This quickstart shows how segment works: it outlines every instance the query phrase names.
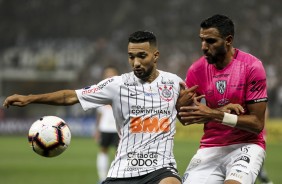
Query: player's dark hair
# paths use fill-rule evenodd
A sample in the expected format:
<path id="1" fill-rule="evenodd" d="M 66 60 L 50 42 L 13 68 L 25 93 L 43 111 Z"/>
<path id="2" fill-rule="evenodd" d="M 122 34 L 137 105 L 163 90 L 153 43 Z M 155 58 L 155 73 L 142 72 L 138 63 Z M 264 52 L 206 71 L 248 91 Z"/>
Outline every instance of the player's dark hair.
<path id="1" fill-rule="evenodd" d="M 130 43 L 141 43 L 148 42 L 151 44 L 149 45 L 157 46 L 157 41 L 156 37 L 152 32 L 148 31 L 137 31 L 133 33 L 129 36 L 128 41 Z"/>
<path id="2" fill-rule="evenodd" d="M 207 18 L 208 19 L 202 21 L 200 25 L 202 29 L 214 28 L 218 29 L 219 33 L 224 37 L 231 35 L 234 37 L 234 24 L 232 20 L 228 17 L 224 15 L 216 14 L 211 17 Z"/>

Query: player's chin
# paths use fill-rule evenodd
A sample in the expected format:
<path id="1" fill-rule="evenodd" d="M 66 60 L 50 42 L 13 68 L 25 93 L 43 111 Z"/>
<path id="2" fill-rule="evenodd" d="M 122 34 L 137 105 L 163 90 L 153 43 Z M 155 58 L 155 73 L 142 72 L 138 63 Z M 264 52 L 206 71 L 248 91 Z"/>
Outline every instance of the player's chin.
<path id="1" fill-rule="evenodd" d="M 145 77 L 144 74 L 141 72 L 137 72 L 135 73 L 134 71 L 135 76 L 140 79 L 146 81 L 147 79 L 146 75 Z"/>

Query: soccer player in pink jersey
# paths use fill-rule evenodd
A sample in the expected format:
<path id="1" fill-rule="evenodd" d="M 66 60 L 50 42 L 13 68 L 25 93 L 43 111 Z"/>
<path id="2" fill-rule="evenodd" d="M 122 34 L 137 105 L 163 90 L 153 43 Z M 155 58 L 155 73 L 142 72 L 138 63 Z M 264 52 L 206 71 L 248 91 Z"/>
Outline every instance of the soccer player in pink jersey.
<path id="1" fill-rule="evenodd" d="M 118 147 L 115 158 L 111 165 L 106 179 L 102 184 L 149 184 L 153 183 L 166 184 L 181 184 L 181 179 L 176 168 L 176 163 L 173 152 L 174 138 L 177 111 L 175 107 L 179 94 L 183 95 L 188 103 L 193 100 L 197 86 L 184 90 L 180 83 L 184 82 L 181 78 L 174 74 L 156 69 L 159 56 L 159 52 L 155 35 L 148 31 L 137 31 L 129 36 L 128 47 L 128 60 L 133 71 L 131 72 L 105 79 L 97 84 L 82 89 L 74 90 L 62 90 L 51 93 L 32 95 L 13 95 L 6 98 L 3 105 L 4 107 L 15 106 L 25 106 L 32 103 L 48 104 L 53 105 L 72 105 L 80 102 L 83 109 L 86 110 L 106 105 L 111 105 L 116 122 L 117 131 L 120 137 L 120 141 Z"/>
<path id="2" fill-rule="evenodd" d="M 204 56 L 200 58 L 191 65 L 187 71 L 186 82 L 188 88 L 198 84 L 197 95 L 205 95 L 205 100 L 206 104 L 199 102 L 199 98 L 195 98 L 193 106 L 182 106 L 178 115 L 180 120 L 183 125 L 187 125 L 197 123 L 204 123 L 204 134 L 200 142 L 200 146 L 187 168 L 183 177 L 183 184 L 250 184 L 254 183 L 259 172 L 265 157 L 265 142 L 262 132 L 265 122 L 265 114 L 267 102 L 266 74 L 261 61 L 252 55 L 233 47 L 234 31 L 234 26 L 233 21 L 226 16 L 222 15 L 215 15 L 201 22 L 200 35 L 201 46 Z M 179 100 L 181 103 L 181 96 Z"/>

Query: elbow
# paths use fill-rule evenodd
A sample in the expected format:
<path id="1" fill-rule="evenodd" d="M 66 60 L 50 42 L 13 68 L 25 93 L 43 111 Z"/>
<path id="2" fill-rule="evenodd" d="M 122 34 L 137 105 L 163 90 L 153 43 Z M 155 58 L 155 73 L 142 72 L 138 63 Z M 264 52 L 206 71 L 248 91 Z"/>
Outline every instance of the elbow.
<path id="1" fill-rule="evenodd" d="M 263 131 L 264 127 L 264 122 L 256 122 L 256 125 L 253 130 L 255 134 L 259 134 Z"/>

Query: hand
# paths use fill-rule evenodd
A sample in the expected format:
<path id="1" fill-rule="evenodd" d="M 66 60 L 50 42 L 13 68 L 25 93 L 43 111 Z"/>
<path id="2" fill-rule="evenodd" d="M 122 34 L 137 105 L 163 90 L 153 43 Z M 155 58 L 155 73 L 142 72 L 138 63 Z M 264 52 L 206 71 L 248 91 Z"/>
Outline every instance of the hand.
<path id="1" fill-rule="evenodd" d="M 196 96 L 196 90 L 198 87 L 197 85 L 193 86 L 194 87 L 188 88 L 186 87 L 185 83 L 181 82 L 180 85 L 180 93 L 176 103 L 176 107 L 177 111 L 180 111 L 180 107 L 184 106 L 188 106 L 192 104 L 193 104 L 193 98 L 197 97 Z"/>
<path id="2" fill-rule="evenodd" d="M 6 98 L 3 104 L 3 107 L 9 108 L 9 106 L 17 106 L 21 107 L 25 106 L 30 103 L 29 100 L 28 96 L 21 95 L 15 94 Z"/>
<path id="3" fill-rule="evenodd" d="M 239 104 L 234 104 L 230 103 L 226 105 L 222 107 L 221 107 L 217 109 L 223 112 L 230 113 L 231 113 L 235 111 L 236 114 L 239 115 L 245 112 L 243 107 Z"/>
<path id="4" fill-rule="evenodd" d="M 178 114 L 178 118 L 181 123 L 186 126 L 186 125 L 195 124 L 201 124 L 211 120 L 211 118 L 206 115 L 210 114 L 212 111 L 212 109 L 201 103 L 200 104 L 200 100 L 206 96 L 202 95 L 194 98 L 193 97 L 193 101 L 194 105 L 186 106 L 181 107 L 179 112 Z"/>

